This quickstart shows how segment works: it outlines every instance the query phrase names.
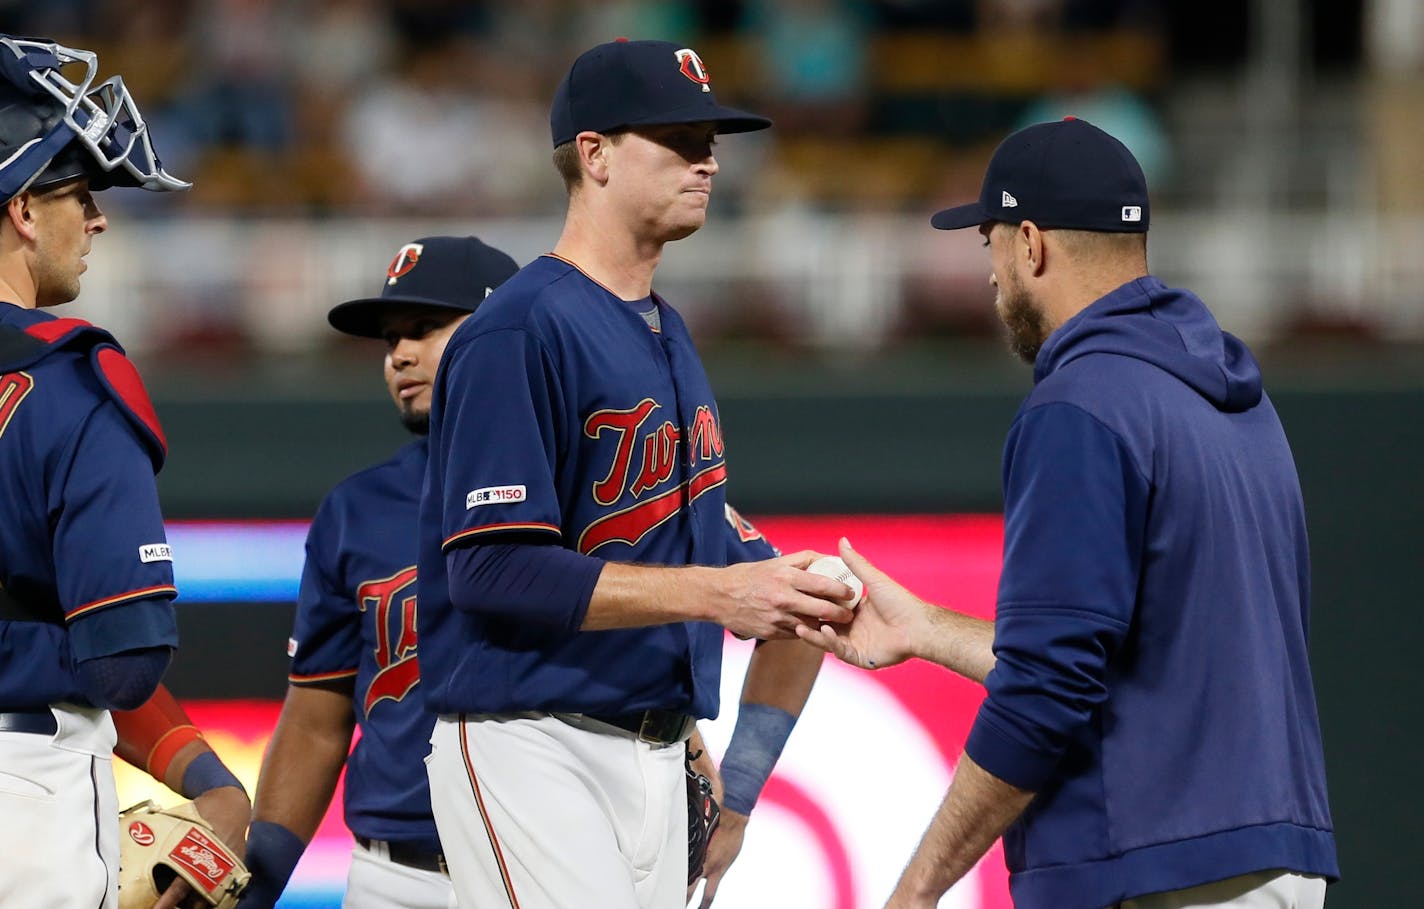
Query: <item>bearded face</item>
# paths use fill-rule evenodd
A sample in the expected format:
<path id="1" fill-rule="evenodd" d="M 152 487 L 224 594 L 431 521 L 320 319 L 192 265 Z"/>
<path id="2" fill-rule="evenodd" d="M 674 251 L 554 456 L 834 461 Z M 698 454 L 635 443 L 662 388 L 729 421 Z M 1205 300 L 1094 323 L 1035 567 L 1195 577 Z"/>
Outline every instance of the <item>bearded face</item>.
<path id="1" fill-rule="evenodd" d="M 1007 329 L 1009 346 L 1013 353 L 1030 365 L 1034 364 L 1037 356 L 1049 333 L 1047 322 L 1042 309 L 1037 303 L 1011 260 L 1001 270 L 997 284 L 996 311 Z"/>

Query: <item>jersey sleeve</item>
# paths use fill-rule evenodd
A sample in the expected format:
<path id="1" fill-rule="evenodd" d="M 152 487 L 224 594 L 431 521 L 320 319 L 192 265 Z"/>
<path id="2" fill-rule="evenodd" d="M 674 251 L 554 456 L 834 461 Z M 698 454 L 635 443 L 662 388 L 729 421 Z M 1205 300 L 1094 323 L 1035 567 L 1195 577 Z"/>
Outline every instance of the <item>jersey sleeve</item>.
<path id="1" fill-rule="evenodd" d="M 152 462 L 130 424 L 108 400 L 97 407 L 77 430 L 51 486 L 51 512 L 55 517 L 52 547 L 59 601 L 70 629 L 73 659 L 82 660 L 143 647 L 177 646 L 176 620 L 171 603 L 177 592 L 173 581 L 172 558 L 162 520 Z"/>
<path id="2" fill-rule="evenodd" d="M 290 648 L 292 659 L 289 680 L 292 684 L 317 684 L 343 678 L 355 678 L 360 661 L 361 627 L 359 608 L 349 584 L 344 583 L 336 543 L 338 527 L 333 500 L 329 496 L 314 519 L 306 540 L 304 568 L 299 590 L 294 627 Z"/>
<path id="3" fill-rule="evenodd" d="M 1140 560 L 1144 545 L 1149 484 L 1120 438 L 1088 413 L 1070 404 L 1054 403 L 1027 410 L 1008 434 L 1005 459 L 1005 552 L 997 603 L 994 644 L 996 665 L 985 680 L 986 694 L 966 743 L 966 753 L 992 774 L 1023 789 L 1037 790 L 1050 778 L 1074 734 L 1106 697 L 1106 667 L 1126 636 L 1133 616 Z"/>
<path id="4" fill-rule="evenodd" d="M 561 511 L 554 477 L 563 398 L 555 368 L 536 339 L 523 330 L 503 329 L 480 334 L 447 355 L 441 370 L 440 420 L 431 446 L 438 446 L 445 472 L 441 481 L 442 546 L 445 551 L 509 533 L 561 535 Z"/>
<path id="5" fill-rule="evenodd" d="M 728 565 L 745 562 L 760 561 L 780 556 L 781 552 L 749 521 L 729 504 L 725 504 L 727 546 L 726 551 L 726 561 Z"/>

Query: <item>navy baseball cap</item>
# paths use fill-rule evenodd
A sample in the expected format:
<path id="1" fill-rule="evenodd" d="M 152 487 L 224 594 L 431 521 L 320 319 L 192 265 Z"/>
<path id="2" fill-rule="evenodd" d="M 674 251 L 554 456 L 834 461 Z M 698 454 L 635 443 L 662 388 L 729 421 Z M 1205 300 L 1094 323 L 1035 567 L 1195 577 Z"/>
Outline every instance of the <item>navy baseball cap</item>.
<path id="1" fill-rule="evenodd" d="M 1043 228 L 1060 228 L 1107 232 L 1147 232 L 1149 223 L 1149 205 L 1145 175 L 1133 155 L 1117 138 L 1085 121 L 1070 117 L 1060 121 L 1035 124 L 1012 133 L 997 147 L 988 165 L 978 202 L 939 211 L 930 219 L 933 227 L 944 230 L 976 227 L 992 220 L 1013 223 L 1031 221 Z"/>
<path id="2" fill-rule="evenodd" d="M 388 267 L 380 295 L 341 303 L 329 311 L 328 320 L 333 327 L 345 333 L 370 338 L 381 338 L 381 319 L 392 307 L 415 305 L 471 313 L 494 289 L 518 271 L 519 267 L 511 257 L 473 237 L 436 236 L 424 238 L 403 244 Z"/>
<path id="3" fill-rule="evenodd" d="M 756 131 L 771 126 L 770 119 L 718 104 L 712 91 L 708 71 L 696 51 L 667 41 L 620 39 L 594 47 L 578 56 L 556 90 L 549 119 L 554 147 L 573 140 L 580 131 L 608 132 L 630 127 L 714 121 L 721 133 Z"/>

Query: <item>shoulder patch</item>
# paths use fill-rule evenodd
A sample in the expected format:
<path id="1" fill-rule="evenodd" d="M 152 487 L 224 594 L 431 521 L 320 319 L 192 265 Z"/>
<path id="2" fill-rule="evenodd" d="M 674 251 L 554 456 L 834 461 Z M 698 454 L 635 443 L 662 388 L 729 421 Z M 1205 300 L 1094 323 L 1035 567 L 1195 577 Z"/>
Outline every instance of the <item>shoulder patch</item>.
<path id="1" fill-rule="evenodd" d="M 167 451 L 166 439 L 154 407 L 136 368 L 119 348 L 105 344 L 95 348 L 92 355 L 96 373 L 109 390 L 112 396 L 136 428 L 149 451 L 155 473 L 162 467 Z"/>

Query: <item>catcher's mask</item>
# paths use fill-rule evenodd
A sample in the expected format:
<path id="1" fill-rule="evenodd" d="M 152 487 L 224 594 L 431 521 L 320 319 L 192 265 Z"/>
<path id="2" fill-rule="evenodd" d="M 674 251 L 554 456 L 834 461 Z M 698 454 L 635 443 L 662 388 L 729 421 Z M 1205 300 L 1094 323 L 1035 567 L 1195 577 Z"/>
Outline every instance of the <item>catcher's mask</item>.
<path id="1" fill-rule="evenodd" d="M 96 86 L 97 56 L 93 52 L 70 48 L 48 40 L 22 38 L 0 34 L 0 200 L 8 200 L 27 189 L 40 190 L 87 175 L 92 190 L 118 186 L 138 187 L 153 191 L 181 191 L 192 185 L 165 172 L 153 148 L 147 126 L 121 77 L 116 75 Z M 83 66 L 85 72 L 78 83 L 71 82 L 61 71 L 70 65 Z"/>

